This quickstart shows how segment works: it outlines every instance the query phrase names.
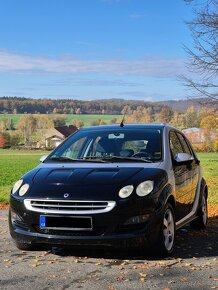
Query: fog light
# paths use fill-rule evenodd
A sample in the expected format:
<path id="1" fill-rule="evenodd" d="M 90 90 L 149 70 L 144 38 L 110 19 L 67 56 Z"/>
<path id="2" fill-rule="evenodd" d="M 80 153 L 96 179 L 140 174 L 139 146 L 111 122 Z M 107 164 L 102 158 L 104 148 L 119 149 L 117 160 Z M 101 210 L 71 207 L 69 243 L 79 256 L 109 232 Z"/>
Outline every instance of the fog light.
<path id="1" fill-rule="evenodd" d="M 12 211 L 11 212 L 11 222 L 14 223 L 18 222 L 22 222 L 22 218 L 16 213 Z"/>
<path id="2" fill-rule="evenodd" d="M 128 219 L 124 224 L 124 225 L 137 224 L 143 223 L 147 221 L 149 217 L 148 213 L 147 215 L 145 215 L 135 216 Z"/>

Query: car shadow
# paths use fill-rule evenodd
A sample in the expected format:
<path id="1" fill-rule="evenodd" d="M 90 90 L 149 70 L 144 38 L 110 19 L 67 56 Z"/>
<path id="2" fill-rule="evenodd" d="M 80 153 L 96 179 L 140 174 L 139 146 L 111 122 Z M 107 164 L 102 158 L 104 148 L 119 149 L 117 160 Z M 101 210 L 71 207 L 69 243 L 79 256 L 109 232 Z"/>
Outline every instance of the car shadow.
<path id="1" fill-rule="evenodd" d="M 218 216 L 214 216 L 209 218 L 208 223 L 206 230 L 193 230 L 189 225 L 178 230 L 177 233 L 175 248 L 173 253 L 171 257 L 174 258 L 188 259 L 189 258 L 212 257 L 218 255 Z M 152 254 L 150 249 L 142 250 L 137 249 L 127 250 L 107 248 L 102 249 L 90 248 L 66 248 L 52 247 L 52 253 L 59 256 L 73 256 L 83 258 L 95 258 L 116 259 L 115 263 L 122 263 L 125 259 L 132 260 L 156 260 L 161 258 L 156 255 L 154 251 Z"/>

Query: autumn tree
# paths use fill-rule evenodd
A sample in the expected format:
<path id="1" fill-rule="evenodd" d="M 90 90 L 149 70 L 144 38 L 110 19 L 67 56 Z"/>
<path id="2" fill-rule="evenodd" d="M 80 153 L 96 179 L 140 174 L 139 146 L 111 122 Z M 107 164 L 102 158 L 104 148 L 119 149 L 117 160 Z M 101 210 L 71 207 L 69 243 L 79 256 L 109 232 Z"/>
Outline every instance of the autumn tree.
<path id="1" fill-rule="evenodd" d="M 81 114 L 81 108 L 77 108 L 75 112 L 77 114 Z"/>
<path id="2" fill-rule="evenodd" d="M 23 135 L 25 145 L 26 145 L 30 142 L 31 138 L 31 137 L 36 130 L 37 128 L 37 122 L 36 118 L 32 115 L 23 115 L 19 120 L 18 124 L 17 125 L 17 129 L 21 131 Z"/>
<path id="3" fill-rule="evenodd" d="M 186 113 L 185 116 L 185 126 L 186 128 L 199 127 L 200 125 L 199 115 L 197 111 L 196 111 L 194 106 L 192 106 L 188 108 Z"/>
<path id="4" fill-rule="evenodd" d="M 35 115 L 36 121 L 36 125 L 37 129 L 48 129 L 54 127 L 54 123 L 51 118 L 50 119 L 48 115 L 37 115 L 36 117 Z"/>
<path id="5" fill-rule="evenodd" d="M 5 139 L 3 134 L 1 132 L 0 135 L 0 148 L 4 148 L 5 143 Z"/>
<path id="6" fill-rule="evenodd" d="M 66 125 L 66 120 L 65 116 L 57 116 L 52 119 L 53 121 L 54 127 L 57 127 Z"/>
<path id="7" fill-rule="evenodd" d="M 72 123 L 72 125 L 76 126 L 78 129 L 84 127 L 84 122 L 80 120 L 74 120 Z"/>
<path id="8" fill-rule="evenodd" d="M 171 125 L 175 127 L 176 127 L 181 130 L 185 128 L 185 114 L 180 113 L 176 112 L 174 112 L 173 116 L 170 122 Z"/>
<path id="9" fill-rule="evenodd" d="M 156 113 L 155 119 L 156 119 L 155 121 L 159 123 L 170 123 L 173 113 L 172 112 L 168 107 L 163 107 L 159 113 L 157 115 Z"/>
<path id="10" fill-rule="evenodd" d="M 186 85 L 194 91 L 194 96 L 201 97 L 208 97 L 213 104 L 218 105 L 218 83 L 217 79 L 218 75 L 218 0 L 207 0 L 203 1 L 195 0 L 184 0 L 192 4 L 194 8 L 194 19 L 187 23 L 192 35 L 193 43 L 193 48 L 185 47 L 188 57 L 188 68 L 190 72 L 196 74 L 196 78 L 186 77 L 182 77 Z"/>
<path id="11" fill-rule="evenodd" d="M 200 124 L 201 128 L 210 129 L 218 129 L 218 120 L 214 115 L 210 115 L 208 116 L 207 116 L 202 119 Z"/>

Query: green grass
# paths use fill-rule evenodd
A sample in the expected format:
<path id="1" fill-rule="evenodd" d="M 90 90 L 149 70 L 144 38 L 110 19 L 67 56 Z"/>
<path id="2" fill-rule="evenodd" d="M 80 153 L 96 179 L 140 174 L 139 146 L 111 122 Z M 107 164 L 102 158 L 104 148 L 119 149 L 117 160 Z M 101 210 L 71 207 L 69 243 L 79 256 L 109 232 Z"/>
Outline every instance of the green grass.
<path id="1" fill-rule="evenodd" d="M 28 171 L 32 169 L 39 164 L 39 158 L 44 154 L 48 154 L 48 152 L 38 151 L 11 150 L 9 149 L 0 149 L 0 202 L 8 202 L 9 198 L 9 194 L 12 187 L 15 182 L 24 174 Z M 214 153 L 199 153 L 198 155 L 200 159 L 203 170 L 203 176 L 206 178 L 209 189 L 209 196 L 208 200 L 210 204 L 218 203 L 218 191 L 217 193 L 218 185 L 218 154 Z"/>
<path id="2" fill-rule="evenodd" d="M 209 203 L 218 203 L 218 153 L 199 153 L 197 154 L 201 162 L 201 164 L 203 171 L 203 175 L 207 182 L 207 183 L 209 190 L 209 195 L 208 199 Z"/>
<path id="3" fill-rule="evenodd" d="M 118 118 L 121 120 L 122 115 L 108 115 L 84 114 L 76 115 L 78 114 L 49 114 L 50 119 L 51 118 L 59 116 L 66 117 L 66 121 L 67 125 L 68 125 L 72 124 L 75 120 L 79 120 L 83 122 L 85 126 L 89 126 L 91 122 L 95 120 L 100 119 L 107 123 L 111 123 L 109 122 L 114 118 Z M 23 116 L 23 114 L 0 114 L 0 121 L 4 118 L 6 117 L 12 119 L 14 123 L 15 126 L 15 128 L 21 116 Z"/>
<path id="4" fill-rule="evenodd" d="M 39 164 L 39 158 L 44 154 L 48 154 L 48 152 L 38 151 L 11 150 L 5 149 L 0 149 L 0 202 L 8 202 L 9 198 L 9 194 L 11 189 L 13 185 L 23 174 L 32 169 L 38 164 Z"/>

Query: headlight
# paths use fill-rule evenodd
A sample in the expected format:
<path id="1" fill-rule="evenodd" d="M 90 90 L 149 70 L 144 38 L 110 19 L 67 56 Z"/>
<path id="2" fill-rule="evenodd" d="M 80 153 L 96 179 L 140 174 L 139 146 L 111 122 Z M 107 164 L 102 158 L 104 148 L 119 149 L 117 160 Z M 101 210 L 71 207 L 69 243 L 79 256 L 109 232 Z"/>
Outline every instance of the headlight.
<path id="1" fill-rule="evenodd" d="M 26 195 L 24 194 L 28 191 L 29 187 L 29 184 L 25 184 L 20 188 L 19 192 L 19 196 L 21 196 Z"/>
<path id="2" fill-rule="evenodd" d="M 134 188 L 133 185 L 128 185 L 120 189 L 119 194 L 120 197 L 122 198 L 126 198 L 131 195 L 131 192 L 132 194 Z"/>
<path id="3" fill-rule="evenodd" d="M 21 186 L 23 182 L 23 179 L 21 179 L 17 181 L 14 185 L 12 190 L 12 194 L 14 194 Z"/>
<path id="4" fill-rule="evenodd" d="M 146 180 L 148 181 L 145 181 L 139 184 L 137 188 L 136 187 L 136 192 L 138 196 L 145 196 L 149 194 L 153 189 L 154 182 L 150 180 Z"/>

